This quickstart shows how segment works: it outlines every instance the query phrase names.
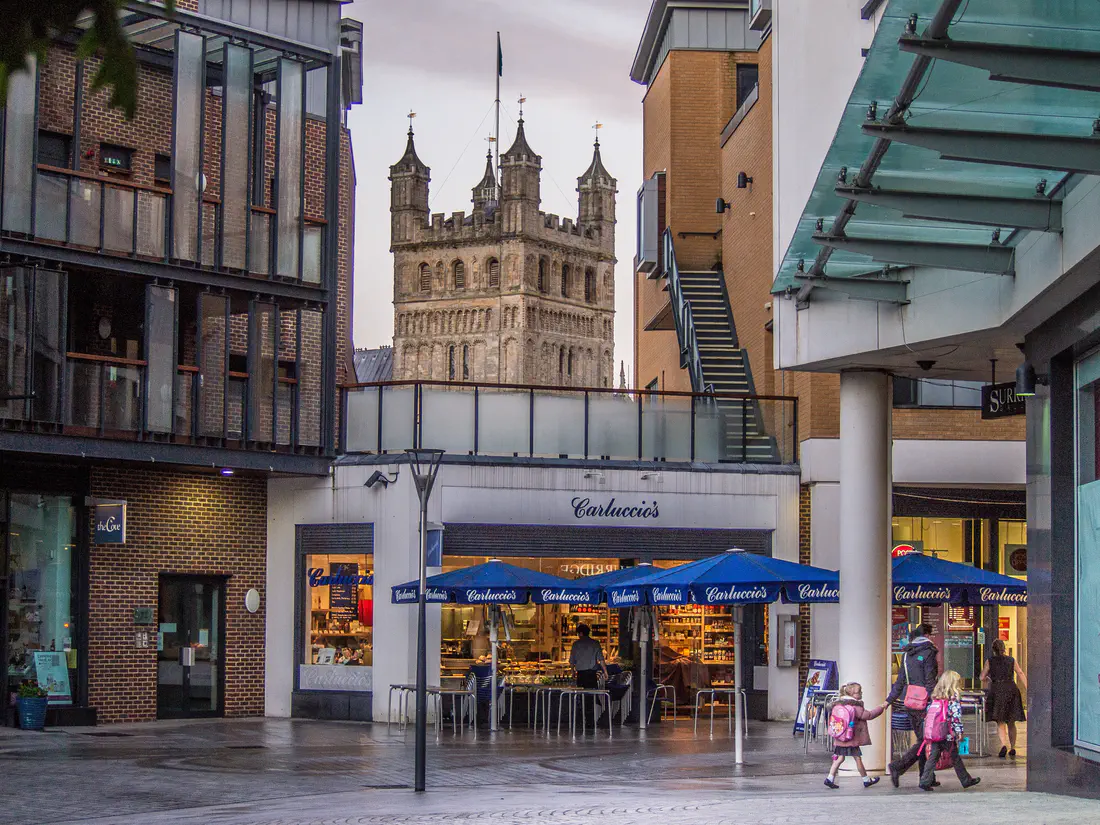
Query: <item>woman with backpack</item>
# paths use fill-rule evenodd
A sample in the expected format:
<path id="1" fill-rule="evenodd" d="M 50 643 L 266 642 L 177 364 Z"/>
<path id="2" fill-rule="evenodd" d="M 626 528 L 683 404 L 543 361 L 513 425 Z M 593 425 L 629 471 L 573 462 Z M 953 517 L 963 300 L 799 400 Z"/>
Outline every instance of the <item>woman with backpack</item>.
<path id="1" fill-rule="evenodd" d="M 962 787 L 966 789 L 980 782 L 980 778 L 970 776 L 959 753 L 958 744 L 962 739 L 964 732 L 960 699 L 962 678 L 958 672 L 948 670 L 940 677 L 932 693 L 931 700 L 926 710 L 921 748 L 927 759 L 920 778 L 920 788 L 925 791 L 934 791 L 935 770 L 953 767 Z"/>
<path id="2" fill-rule="evenodd" d="M 835 790 L 841 787 L 834 781 L 841 764 L 847 756 L 854 756 L 858 772 L 863 779 L 864 788 L 869 788 L 881 781 L 879 777 L 869 777 L 863 764 L 861 745 L 871 745 L 867 722 L 880 716 L 889 705 L 885 703 L 870 710 L 865 709 L 862 700 L 862 686 L 853 682 L 844 685 L 839 689 L 840 696 L 828 711 L 828 730 L 835 742 L 831 767 L 824 782 L 825 786 Z"/>
<path id="3" fill-rule="evenodd" d="M 1016 723 L 1026 720 L 1020 691 L 1013 677 L 1018 679 L 1026 690 L 1027 685 L 1026 676 L 1014 658 L 1006 655 L 1005 641 L 998 639 L 992 642 L 992 655 L 986 662 L 980 676 L 981 682 L 990 681 L 991 685 L 987 695 L 986 710 L 988 719 L 997 723 L 998 733 L 1002 746 L 998 755 L 1002 759 L 1008 756 L 1015 758 L 1017 733 Z"/>

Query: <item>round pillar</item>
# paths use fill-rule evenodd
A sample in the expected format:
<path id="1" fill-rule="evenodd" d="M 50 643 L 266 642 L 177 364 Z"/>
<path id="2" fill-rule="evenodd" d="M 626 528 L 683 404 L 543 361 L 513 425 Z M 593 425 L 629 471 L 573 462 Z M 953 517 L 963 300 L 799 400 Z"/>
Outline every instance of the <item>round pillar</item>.
<path id="1" fill-rule="evenodd" d="M 848 371 L 840 374 L 840 534 L 839 675 L 841 682 L 861 683 L 866 707 L 880 705 L 889 689 L 890 592 L 891 454 L 891 424 L 892 400 L 890 376 L 881 372 Z M 889 752 L 885 715 L 869 723 L 872 745 L 863 747 L 863 761 L 868 770 L 884 770 Z"/>

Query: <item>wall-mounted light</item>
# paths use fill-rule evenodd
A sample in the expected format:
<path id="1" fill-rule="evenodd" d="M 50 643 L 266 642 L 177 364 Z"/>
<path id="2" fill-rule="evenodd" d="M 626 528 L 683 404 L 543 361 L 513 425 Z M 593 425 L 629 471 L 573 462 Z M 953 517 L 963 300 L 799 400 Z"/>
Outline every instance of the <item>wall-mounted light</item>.
<path id="1" fill-rule="evenodd" d="M 719 197 L 716 201 L 716 213 L 721 214 L 731 208 L 731 204 L 724 200 L 723 198 Z"/>
<path id="2" fill-rule="evenodd" d="M 220 471 L 220 475 L 227 477 L 234 475 L 234 470 L 229 467 L 223 467 Z"/>
<path id="3" fill-rule="evenodd" d="M 1034 396 L 1038 379 L 1034 368 L 1027 360 L 1016 369 L 1015 391 L 1016 397 L 1027 397 Z"/>
<path id="4" fill-rule="evenodd" d="M 744 189 L 749 187 L 753 182 L 753 177 L 748 176 L 746 172 L 742 171 L 737 174 L 736 185 L 738 189 Z"/>

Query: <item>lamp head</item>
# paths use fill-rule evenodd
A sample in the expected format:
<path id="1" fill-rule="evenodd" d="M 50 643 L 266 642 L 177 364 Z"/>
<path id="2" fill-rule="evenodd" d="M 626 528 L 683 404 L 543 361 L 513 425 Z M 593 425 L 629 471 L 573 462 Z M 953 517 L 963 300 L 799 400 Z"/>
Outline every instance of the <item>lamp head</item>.
<path id="1" fill-rule="evenodd" d="M 1034 396 L 1037 380 L 1036 372 L 1030 362 L 1026 361 L 1016 369 L 1015 391 L 1016 397 L 1027 397 Z"/>
<path id="2" fill-rule="evenodd" d="M 722 198 L 720 196 L 716 201 L 716 213 L 721 214 L 728 210 L 731 205 Z"/>
<path id="3" fill-rule="evenodd" d="M 748 176 L 746 172 L 742 171 L 737 174 L 736 185 L 738 189 L 744 189 L 753 183 L 753 177 Z"/>

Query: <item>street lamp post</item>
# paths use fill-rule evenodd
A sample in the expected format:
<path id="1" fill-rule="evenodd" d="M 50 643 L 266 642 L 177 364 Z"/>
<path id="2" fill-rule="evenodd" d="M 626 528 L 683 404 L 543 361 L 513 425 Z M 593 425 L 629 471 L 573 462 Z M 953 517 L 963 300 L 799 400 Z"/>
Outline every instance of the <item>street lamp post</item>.
<path id="1" fill-rule="evenodd" d="M 431 449 L 406 450 L 419 500 L 420 508 L 419 528 L 420 532 L 417 638 L 415 740 L 415 767 L 414 790 L 419 793 L 425 791 L 426 757 L 427 662 L 426 646 L 427 506 L 444 451 Z"/>

